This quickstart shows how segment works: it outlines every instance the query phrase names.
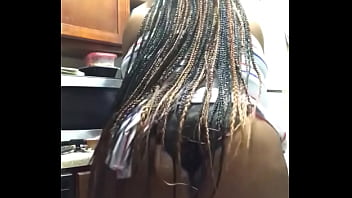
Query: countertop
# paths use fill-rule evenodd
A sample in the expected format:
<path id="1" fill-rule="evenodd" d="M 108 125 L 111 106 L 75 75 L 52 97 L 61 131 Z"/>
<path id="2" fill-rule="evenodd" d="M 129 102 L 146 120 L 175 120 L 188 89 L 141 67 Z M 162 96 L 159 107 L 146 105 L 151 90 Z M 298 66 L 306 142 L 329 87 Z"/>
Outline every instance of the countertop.
<path id="1" fill-rule="evenodd" d="M 61 155 L 61 169 L 68 168 L 78 167 L 81 166 L 85 166 L 89 165 L 89 162 L 92 156 L 94 151 L 92 149 L 91 151 L 85 152 L 75 152 L 67 154 Z"/>

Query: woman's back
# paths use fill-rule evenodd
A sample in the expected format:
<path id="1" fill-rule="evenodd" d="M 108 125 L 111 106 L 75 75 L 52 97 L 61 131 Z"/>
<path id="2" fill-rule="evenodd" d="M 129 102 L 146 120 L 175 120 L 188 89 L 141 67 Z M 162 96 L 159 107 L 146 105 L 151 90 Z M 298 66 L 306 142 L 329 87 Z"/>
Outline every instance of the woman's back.
<path id="1" fill-rule="evenodd" d="M 91 197 L 137 198 L 148 197 L 154 198 L 177 197 L 183 198 L 194 197 L 209 197 L 213 195 L 217 198 L 237 197 L 241 198 L 262 197 L 281 198 L 288 197 L 288 177 L 279 137 L 273 127 L 265 121 L 252 116 L 247 123 L 243 133 L 223 140 L 224 147 L 214 146 L 213 151 L 213 164 L 215 180 L 209 179 L 207 168 L 199 162 L 203 160 L 205 154 L 198 148 L 200 143 L 184 140 L 181 153 L 182 167 L 178 172 L 182 173 L 175 179 L 175 170 L 177 166 L 175 162 L 176 153 L 174 142 L 177 131 L 177 119 L 170 118 L 165 134 L 165 147 L 161 146 L 152 141 L 148 143 L 149 149 L 157 151 L 149 155 L 140 151 L 144 145 L 134 149 L 132 156 L 132 174 L 128 179 L 116 180 L 116 173 L 110 169 L 105 163 L 94 163 L 92 172 L 93 180 Z M 136 27 L 140 26 L 143 10 L 132 13 L 130 21 L 124 34 L 124 45 L 125 53 L 137 37 Z M 193 120 L 199 117 L 200 104 L 192 104 L 182 132 L 189 140 L 195 125 Z M 108 145 L 100 145 L 94 160 L 104 162 L 108 152 Z M 221 175 L 215 195 L 213 193 L 212 188 L 221 168 Z M 243 136 L 249 136 L 250 145 L 247 149 L 247 144 L 240 144 Z M 175 117 L 175 113 L 170 113 L 170 117 Z M 109 138 L 106 134 L 102 139 Z M 143 9 L 143 6 L 138 8 Z"/>

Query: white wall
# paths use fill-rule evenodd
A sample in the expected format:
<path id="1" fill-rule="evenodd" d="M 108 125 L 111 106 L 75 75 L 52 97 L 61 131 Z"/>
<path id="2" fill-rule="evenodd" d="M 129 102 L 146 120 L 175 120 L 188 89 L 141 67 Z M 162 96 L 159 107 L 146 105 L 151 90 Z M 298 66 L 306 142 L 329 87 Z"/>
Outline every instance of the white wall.
<path id="1" fill-rule="evenodd" d="M 289 84 L 289 52 L 287 48 L 285 34 L 289 37 L 289 0 L 241 0 L 250 21 L 256 20 L 261 26 L 264 36 L 264 48 L 266 60 L 269 70 L 266 82 L 268 89 L 284 90 L 284 93 L 269 93 L 268 106 L 269 106 L 268 113 L 272 114 L 279 123 L 281 127 L 287 131 L 287 151 L 285 155 L 288 166 L 289 162 Z"/>
<path id="2" fill-rule="evenodd" d="M 288 70 L 289 67 L 288 62 L 288 51 L 285 38 L 285 33 L 289 36 L 289 8 L 288 6 L 289 0 L 241 0 L 250 21 L 257 21 L 261 26 L 263 32 L 264 38 L 264 48 L 266 59 L 268 65 L 270 70 L 268 74 L 267 83 L 267 88 L 272 89 L 288 90 L 288 83 L 289 79 Z"/>

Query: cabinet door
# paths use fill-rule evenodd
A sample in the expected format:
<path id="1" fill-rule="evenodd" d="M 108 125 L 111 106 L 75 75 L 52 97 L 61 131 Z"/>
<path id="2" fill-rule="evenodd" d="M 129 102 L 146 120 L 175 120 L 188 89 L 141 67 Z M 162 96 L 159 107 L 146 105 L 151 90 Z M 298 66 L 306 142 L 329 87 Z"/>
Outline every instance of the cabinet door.
<path id="1" fill-rule="evenodd" d="M 61 0 L 61 32 L 62 36 L 66 37 L 90 40 L 113 44 L 114 45 L 122 43 L 122 34 L 130 12 L 129 0 Z"/>
<path id="2" fill-rule="evenodd" d="M 89 181 L 90 171 L 85 171 L 87 172 L 78 172 L 77 175 L 77 193 L 77 197 L 75 198 L 88 198 L 88 189 Z"/>
<path id="3" fill-rule="evenodd" d="M 61 198 L 74 198 L 74 187 L 75 189 L 74 183 L 74 179 L 72 174 L 71 173 L 61 174 Z"/>

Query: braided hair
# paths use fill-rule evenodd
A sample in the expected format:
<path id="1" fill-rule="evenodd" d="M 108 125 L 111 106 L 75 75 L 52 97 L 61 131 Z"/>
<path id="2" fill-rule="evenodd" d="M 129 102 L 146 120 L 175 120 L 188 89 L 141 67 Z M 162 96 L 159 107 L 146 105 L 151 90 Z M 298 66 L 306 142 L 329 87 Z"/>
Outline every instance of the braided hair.
<path id="1" fill-rule="evenodd" d="M 192 134 L 193 141 L 200 142 L 200 149 L 206 156 L 204 161 L 211 172 L 213 161 L 213 146 L 216 141 L 223 140 L 228 137 L 232 139 L 245 125 L 251 111 L 251 104 L 247 90 L 246 79 L 241 76 L 241 63 L 247 65 L 247 75 L 252 68 L 261 80 L 258 69 L 254 61 L 252 45 L 248 20 L 239 0 L 155 0 L 143 22 L 138 35 L 141 39 L 138 50 L 136 50 L 137 40 L 132 48 L 132 54 L 127 67 L 127 73 L 116 100 L 118 105 L 112 120 L 103 131 L 99 142 L 95 150 L 92 167 L 93 180 L 97 180 L 101 176 L 98 170 L 115 143 L 117 136 L 116 132 L 128 115 L 144 100 L 141 124 L 139 128 L 147 138 L 137 138 L 147 146 L 151 138 L 155 138 L 157 144 L 164 145 L 165 133 L 169 133 L 166 129 L 171 114 L 175 113 L 178 121 L 174 139 L 176 152 L 174 156 L 176 177 L 181 175 L 181 155 L 183 136 L 183 130 L 190 107 L 192 98 L 196 91 L 201 85 L 205 86 L 205 92 L 198 118 L 195 123 L 196 129 Z M 219 90 L 216 101 L 210 110 L 210 102 L 215 79 Z M 92 187 L 96 188 L 104 182 L 96 181 Z M 141 147 L 140 142 L 136 141 L 133 147 Z M 219 183 L 220 171 L 215 187 Z"/>

